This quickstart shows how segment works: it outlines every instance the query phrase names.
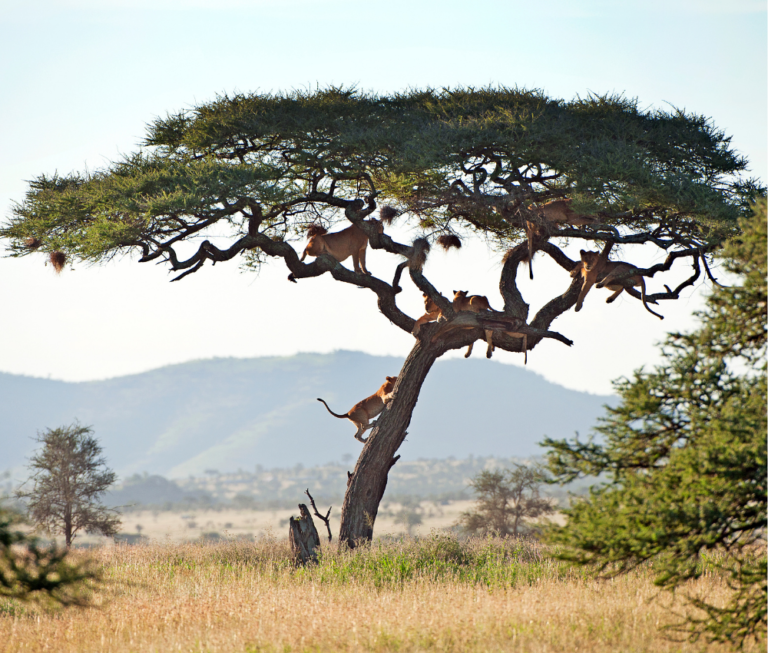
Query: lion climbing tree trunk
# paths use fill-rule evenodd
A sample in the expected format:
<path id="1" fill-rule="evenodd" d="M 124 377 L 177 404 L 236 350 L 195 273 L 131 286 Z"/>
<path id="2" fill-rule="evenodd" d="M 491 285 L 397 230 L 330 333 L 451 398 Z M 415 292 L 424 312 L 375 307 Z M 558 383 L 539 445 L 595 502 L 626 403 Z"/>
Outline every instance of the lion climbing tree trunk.
<path id="1" fill-rule="evenodd" d="M 426 345 L 422 342 L 417 342 L 405 362 L 396 383 L 392 399 L 380 416 L 360 455 L 354 471 L 349 477 L 343 505 L 340 532 L 340 540 L 353 548 L 357 543 L 371 540 L 379 505 L 387 485 L 388 473 L 399 457 L 395 455 L 407 435 L 407 430 L 423 383 L 434 362 L 446 350 L 440 344 Z"/>

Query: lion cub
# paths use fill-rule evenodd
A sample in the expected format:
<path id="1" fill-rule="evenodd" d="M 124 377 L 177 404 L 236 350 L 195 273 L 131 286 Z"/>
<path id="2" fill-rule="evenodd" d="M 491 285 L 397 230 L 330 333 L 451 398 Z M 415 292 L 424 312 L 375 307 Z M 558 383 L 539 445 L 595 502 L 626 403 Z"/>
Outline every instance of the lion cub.
<path id="1" fill-rule="evenodd" d="M 456 311 L 466 311 L 478 313 L 492 310 L 487 297 L 478 295 L 468 296 L 468 291 L 454 291 L 454 295 L 453 306 Z M 485 330 L 485 337 L 487 344 L 486 358 L 491 358 L 494 350 L 493 342 L 492 338 L 493 332 L 489 330 Z M 467 358 L 471 355 L 474 343 L 470 343 L 464 357 Z"/>
<path id="2" fill-rule="evenodd" d="M 492 310 L 486 297 L 477 295 L 468 296 L 468 291 L 454 291 L 454 295 L 453 306 L 456 311 L 466 311 L 475 312 L 488 311 Z M 437 321 L 442 317 L 442 313 L 438 306 L 425 294 L 423 294 L 426 314 L 417 319 L 412 334 L 417 336 L 421 327 L 425 323 Z M 485 331 L 486 337 L 489 347 L 486 355 L 490 359 L 493 349 L 491 331 Z M 470 343 L 465 354 L 465 358 L 469 357 L 472 352 L 474 343 Z"/>
<path id="3" fill-rule="evenodd" d="M 320 225 L 315 224 L 306 229 L 309 239 L 300 260 L 304 261 L 307 255 L 316 257 L 327 253 L 340 263 L 352 255 L 354 269 L 356 273 L 370 274 L 366 268 L 366 251 L 368 243 L 368 237 L 361 229 L 354 224 L 338 232 L 328 233 L 326 229 Z M 379 233 L 383 233 L 383 224 L 378 220 L 372 219 L 366 222 L 374 225 Z"/>
<path id="4" fill-rule="evenodd" d="M 384 384 L 372 395 L 354 405 L 346 414 L 338 414 L 332 411 L 324 400 L 320 398 L 316 399 L 323 403 L 328 411 L 335 417 L 352 421 L 358 427 L 354 437 L 363 443 L 367 442 L 367 438 L 362 437 L 366 430 L 374 427 L 376 423 L 370 424 L 370 420 L 380 414 L 386 405 L 390 402 L 393 389 L 398 377 L 387 376 Z"/>
<path id="5" fill-rule="evenodd" d="M 662 316 L 650 309 L 646 301 L 646 287 L 643 275 L 635 275 L 615 280 L 636 266 L 622 261 L 610 261 L 606 258 L 602 258 L 598 252 L 579 250 L 582 262 L 580 266 L 574 269 L 571 274 L 575 277 L 581 274 L 583 278 L 583 284 L 574 310 L 578 311 L 582 308 L 584 299 L 593 285 L 599 288 L 606 287 L 614 292 L 605 302 L 612 303 L 627 287 L 640 286 L 642 302 L 647 311 L 659 318 L 664 320 Z"/>

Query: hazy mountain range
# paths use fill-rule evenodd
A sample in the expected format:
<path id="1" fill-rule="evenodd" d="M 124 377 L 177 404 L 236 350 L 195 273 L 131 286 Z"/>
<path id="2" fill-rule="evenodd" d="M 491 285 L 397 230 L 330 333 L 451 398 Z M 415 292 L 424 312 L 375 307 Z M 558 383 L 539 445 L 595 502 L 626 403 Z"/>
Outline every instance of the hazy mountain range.
<path id="1" fill-rule="evenodd" d="M 355 428 L 349 421 L 332 418 L 315 398 L 322 397 L 340 414 L 377 389 L 387 375 L 396 375 L 403 359 L 343 351 L 325 355 L 313 354 L 245 359 L 212 359 L 169 366 L 139 374 L 100 381 L 73 383 L 0 373 L 0 471 L 13 468 L 15 476 L 24 476 L 23 466 L 36 445 L 31 437 L 43 429 L 72 423 L 75 419 L 94 428 L 109 464 L 122 477 L 142 471 L 177 479 L 215 469 L 220 473 L 297 465 L 311 466 L 340 460 L 348 453 L 356 458 L 361 446 L 353 437 Z M 570 438 L 577 431 L 586 435 L 613 397 L 576 392 L 551 383 L 531 371 L 482 359 L 437 361 L 427 379 L 416 408 L 407 439 L 400 451 L 404 460 L 474 456 L 527 457 L 543 453 L 536 443 L 545 435 Z"/>

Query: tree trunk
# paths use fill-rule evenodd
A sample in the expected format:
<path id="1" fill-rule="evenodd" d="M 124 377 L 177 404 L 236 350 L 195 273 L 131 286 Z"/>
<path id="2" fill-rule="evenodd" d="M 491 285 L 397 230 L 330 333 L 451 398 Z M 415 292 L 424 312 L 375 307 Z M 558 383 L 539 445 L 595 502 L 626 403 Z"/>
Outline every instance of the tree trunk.
<path id="1" fill-rule="evenodd" d="M 317 550 L 320 546 L 320 539 L 312 518 L 305 504 L 299 504 L 299 508 L 301 516 L 298 518 L 290 517 L 289 522 L 289 541 L 294 555 L 297 562 L 304 565 L 311 561 L 317 561 Z"/>
<path id="2" fill-rule="evenodd" d="M 392 400 L 383 411 L 361 453 L 353 474 L 349 475 L 347 489 L 343 503 L 340 531 L 340 540 L 352 548 L 359 542 L 370 541 L 373 535 L 373 528 L 380 502 L 386 487 L 389 471 L 399 457 L 395 455 L 405 438 L 407 429 L 423 383 L 434 362 L 446 349 L 440 344 L 433 344 L 417 341 L 398 376 Z"/>
<path id="3" fill-rule="evenodd" d="M 72 519 L 71 508 L 69 505 L 65 508 L 64 525 L 64 531 L 66 548 L 70 549 L 72 541 Z"/>

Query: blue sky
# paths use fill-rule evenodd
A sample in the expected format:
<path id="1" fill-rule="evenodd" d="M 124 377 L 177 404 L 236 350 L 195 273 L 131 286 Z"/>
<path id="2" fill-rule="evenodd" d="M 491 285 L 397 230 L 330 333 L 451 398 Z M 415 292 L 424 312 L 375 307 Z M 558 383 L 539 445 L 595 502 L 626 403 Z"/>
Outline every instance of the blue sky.
<path id="1" fill-rule="evenodd" d="M 0 0 L 0 208 L 6 216 L 12 200 L 22 200 L 26 180 L 39 174 L 100 167 L 137 147 L 147 123 L 154 117 L 212 99 L 216 94 L 342 85 L 383 92 L 412 87 L 498 84 L 542 89 L 552 96 L 568 98 L 589 93 L 622 93 L 639 99 L 643 107 L 679 107 L 711 117 L 750 161 L 753 175 L 767 179 L 766 3 L 747 1 L 550 2 L 541 4 L 510 1 L 442 2 L 262 1 L 82 0 L 47 2 Z M 405 356 L 412 341 L 386 324 L 371 300 L 360 300 L 360 292 L 317 279 L 286 295 L 283 269 L 267 269 L 258 277 L 240 275 L 234 267 L 219 266 L 171 286 L 165 271 L 123 260 L 102 268 L 77 270 L 55 277 L 38 256 L 23 260 L 0 260 L 3 300 L 12 317 L 0 326 L 3 342 L 15 345 L 0 349 L 0 370 L 76 380 L 114 376 L 193 358 L 279 354 L 344 347 Z M 701 304 L 698 292 L 683 300 L 663 304 L 666 320 L 661 324 L 630 299 L 608 309 L 595 300 L 593 310 L 561 319 L 556 326 L 577 342 L 571 350 L 540 346 L 530 358 L 529 367 L 564 385 L 597 392 L 608 391 L 611 379 L 657 359 L 653 344 L 669 329 L 690 327 L 692 310 Z M 450 286 L 457 265 L 473 291 L 492 296 L 499 276 L 481 243 L 457 258 L 434 261 L 433 280 Z M 295 319 L 279 325 L 264 315 L 263 304 L 295 311 Z M 308 340 L 299 327 L 310 313 L 317 329 Z M 419 313 L 419 296 L 404 298 L 413 316 Z M 362 307 L 358 310 L 330 310 L 337 301 Z M 202 302 L 211 309 L 203 318 L 195 308 Z M 502 354 L 500 360 L 518 364 L 517 356 Z M 607 338 L 605 330 L 624 334 Z"/>

